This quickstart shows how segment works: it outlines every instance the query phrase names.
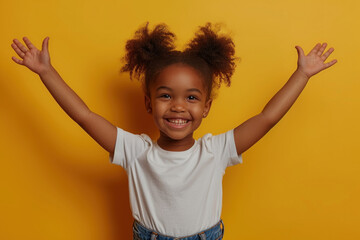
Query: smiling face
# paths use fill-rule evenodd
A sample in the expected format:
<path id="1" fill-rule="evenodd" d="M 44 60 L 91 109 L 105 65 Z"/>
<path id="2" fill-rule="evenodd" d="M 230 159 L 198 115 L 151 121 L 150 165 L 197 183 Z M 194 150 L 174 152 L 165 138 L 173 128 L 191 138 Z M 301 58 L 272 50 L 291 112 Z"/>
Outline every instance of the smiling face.
<path id="1" fill-rule="evenodd" d="M 149 90 L 150 96 L 145 96 L 145 102 L 148 112 L 152 114 L 156 125 L 160 131 L 160 137 L 157 143 L 163 148 L 169 150 L 175 150 L 179 151 L 186 150 L 194 144 L 193 133 L 201 124 L 202 118 L 206 117 L 210 109 L 212 99 L 207 99 L 207 91 L 204 84 L 203 79 L 199 73 L 193 68 L 187 65 L 181 64 L 173 64 L 163 69 L 159 74 L 155 82 L 151 84 Z"/>

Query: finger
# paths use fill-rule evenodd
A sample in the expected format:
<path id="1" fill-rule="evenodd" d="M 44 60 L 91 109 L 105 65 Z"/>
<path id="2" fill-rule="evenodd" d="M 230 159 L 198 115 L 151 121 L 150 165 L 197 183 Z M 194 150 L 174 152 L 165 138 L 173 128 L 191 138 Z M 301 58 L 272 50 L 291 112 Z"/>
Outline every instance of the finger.
<path id="1" fill-rule="evenodd" d="M 25 53 L 26 52 L 29 50 L 18 40 L 16 39 L 13 40 L 14 42 L 21 51 Z"/>
<path id="2" fill-rule="evenodd" d="M 49 37 L 47 37 L 43 40 L 42 47 L 42 51 L 47 52 L 48 52 L 48 45 Z"/>
<path id="3" fill-rule="evenodd" d="M 338 61 L 335 59 L 327 63 L 325 63 L 325 69 L 330 67 L 336 63 Z"/>
<path id="4" fill-rule="evenodd" d="M 23 37 L 23 39 L 25 43 L 29 49 L 36 49 L 36 48 L 30 41 L 27 37 Z"/>
<path id="5" fill-rule="evenodd" d="M 313 54 L 311 53 L 316 54 L 321 46 L 320 42 L 319 44 L 318 42 L 313 49 L 309 52 L 309 54 Z"/>
<path id="6" fill-rule="evenodd" d="M 327 44 L 328 43 L 323 43 L 317 53 L 318 56 L 321 56 L 326 48 Z"/>
<path id="7" fill-rule="evenodd" d="M 295 46 L 295 47 L 297 50 L 299 58 L 305 56 L 303 49 L 299 46 Z"/>
<path id="8" fill-rule="evenodd" d="M 329 50 L 328 48 L 328 51 L 324 53 L 325 54 L 321 56 L 321 59 L 324 61 L 327 59 L 334 50 L 334 48 L 330 48 Z"/>
<path id="9" fill-rule="evenodd" d="M 22 60 L 17 59 L 16 57 L 12 57 L 12 60 L 17 63 L 21 65 L 24 65 Z"/>
<path id="10" fill-rule="evenodd" d="M 15 51 L 18 55 L 19 57 L 24 58 L 25 54 L 24 52 L 20 50 L 18 46 L 16 44 L 12 43 L 11 45 Z"/>

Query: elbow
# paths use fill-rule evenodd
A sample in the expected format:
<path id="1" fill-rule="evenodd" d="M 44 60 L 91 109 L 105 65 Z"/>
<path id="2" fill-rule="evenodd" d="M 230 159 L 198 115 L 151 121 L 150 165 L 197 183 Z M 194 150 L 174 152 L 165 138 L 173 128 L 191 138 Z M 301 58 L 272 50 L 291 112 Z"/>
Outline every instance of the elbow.
<path id="1" fill-rule="evenodd" d="M 74 121 L 75 121 L 82 127 L 84 126 L 91 116 L 92 112 L 93 111 L 88 110 L 90 111 L 85 111 L 77 115 L 74 119 Z"/>
<path id="2" fill-rule="evenodd" d="M 261 112 L 262 118 L 263 116 L 264 122 L 265 122 L 272 128 L 273 126 L 277 124 L 277 122 L 281 119 L 279 119 L 275 116 L 269 115 L 271 114 L 266 114 L 265 112 Z"/>

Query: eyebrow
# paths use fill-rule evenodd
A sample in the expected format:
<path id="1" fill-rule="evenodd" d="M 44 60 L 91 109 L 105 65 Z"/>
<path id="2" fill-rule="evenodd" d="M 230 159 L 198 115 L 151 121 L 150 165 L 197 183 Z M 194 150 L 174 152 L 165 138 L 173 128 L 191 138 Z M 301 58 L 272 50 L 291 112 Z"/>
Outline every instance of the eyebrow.
<path id="1" fill-rule="evenodd" d="M 167 90 L 172 91 L 172 89 L 168 87 L 164 86 L 161 86 L 157 88 L 156 91 L 162 90 L 163 89 Z"/>
<path id="2" fill-rule="evenodd" d="M 155 90 L 158 91 L 163 89 L 167 90 L 172 91 L 172 89 L 166 86 L 160 86 Z M 202 95 L 202 93 L 199 89 L 195 88 L 190 88 L 192 89 L 187 89 L 188 92 L 197 92 Z"/>

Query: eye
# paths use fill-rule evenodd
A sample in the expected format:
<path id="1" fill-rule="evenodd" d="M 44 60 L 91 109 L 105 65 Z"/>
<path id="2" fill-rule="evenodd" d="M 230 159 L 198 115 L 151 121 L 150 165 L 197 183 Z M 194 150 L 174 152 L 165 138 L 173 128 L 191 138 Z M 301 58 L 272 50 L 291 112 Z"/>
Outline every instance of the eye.
<path id="1" fill-rule="evenodd" d="M 195 96 L 193 95 L 191 95 L 187 98 L 190 100 L 196 100 L 199 99 Z"/>
<path id="2" fill-rule="evenodd" d="M 163 94 L 159 97 L 162 98 L 166 98 L 166 99 L 170 98 L 170 95 L 168 94 Z"/>

